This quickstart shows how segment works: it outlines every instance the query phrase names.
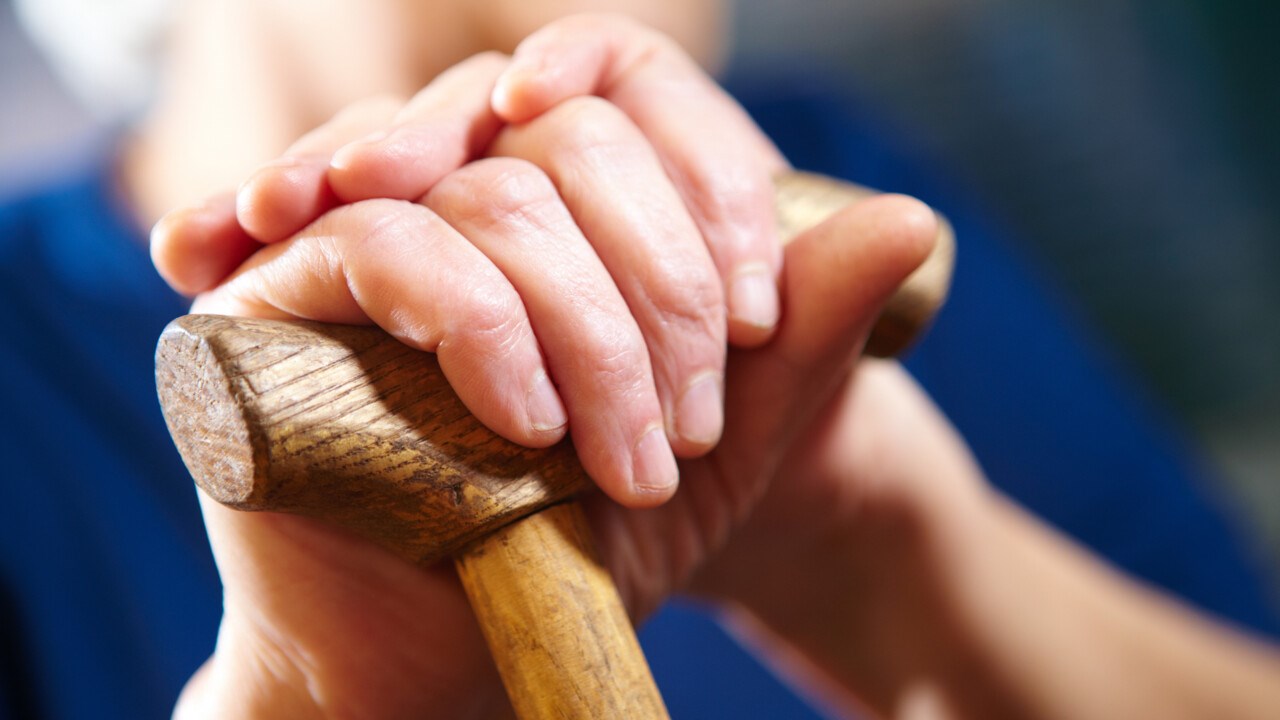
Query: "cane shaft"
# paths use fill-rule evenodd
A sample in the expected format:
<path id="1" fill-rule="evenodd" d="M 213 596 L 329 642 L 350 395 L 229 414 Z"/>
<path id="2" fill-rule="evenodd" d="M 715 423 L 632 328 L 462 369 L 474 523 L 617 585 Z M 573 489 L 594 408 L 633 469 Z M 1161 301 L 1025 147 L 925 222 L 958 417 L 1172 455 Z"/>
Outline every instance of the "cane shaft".
<path id="1" fill-rule="evenodd" d="M 596 552 L 582 510 L 575 501 L 550 507 L 504 528 L 472 544 L 455 558 L 456 566 L 517 715 L 523 720 L 549 718 L 631 718 L 645 720 L 668 716 L 616 588 Z"/>

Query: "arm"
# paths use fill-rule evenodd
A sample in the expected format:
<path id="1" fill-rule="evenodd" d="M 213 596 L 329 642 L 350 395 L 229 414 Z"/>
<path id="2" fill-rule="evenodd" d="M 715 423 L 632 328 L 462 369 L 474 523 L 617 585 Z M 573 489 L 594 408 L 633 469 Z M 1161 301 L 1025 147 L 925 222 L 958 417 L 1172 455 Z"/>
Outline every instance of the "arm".
<path id="1" fill-rule="evenodd" d="M 1272 717 L 1280 707 L 1280 653 L 1125 578 L 985 486 L 980 472 L 942 418 L 897 367 L 867 364 L 824 420 L 826 440 L 820 432 L 794 459 L 798 475 L 786 491 L 776 482 L 755 516 L 703 578 L 702 589 L 732 592 L 740 605 L 738 628 L 805 686 L 863 704 L 883 717 L 917 717 L 910 712 L 926 708 L 945 717 L 1101 718 L 1106 717 Z M 896 442 L 892 426 L 907 426 L 930 438 L 934 453 L 923 455 Z M 815 511 L 807 503 L 826 504 L 828 521 L 797 535 L 793 515 Z M 873 457 L 896 470 L 867 477 Z M 881 401 L 887 391 L 914 400 L 889 404 Z"/>

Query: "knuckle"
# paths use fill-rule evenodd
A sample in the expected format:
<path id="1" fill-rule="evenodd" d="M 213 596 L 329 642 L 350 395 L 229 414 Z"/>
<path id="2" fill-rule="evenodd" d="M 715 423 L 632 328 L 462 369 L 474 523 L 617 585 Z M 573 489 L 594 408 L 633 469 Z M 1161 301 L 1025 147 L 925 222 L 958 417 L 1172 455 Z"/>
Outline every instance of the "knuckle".
<path id="1" fill-rule="evenodd" d="M 718 337 L 722 334 L 725 321 L 724 292 L 718 276 L 711 267 L 681 259 L 672 258 L 656 266 L 658 281 L 649 284 L 645 298 L 663 326 L 700 336 Z"/>
<path id="2" fill-rule="evenodd" d="M 426 242 L 435 234 L 430 213 L 426 209 L 406 201 L 387 199 L 372 199 L 340 207 L 315 222 L 308 233 L 310 253 L 317 273 L 322 267 L 329 276 L 344 275 L 347 286 L 377 293 L 386 292 L 378 287 L 393 268 L 421 253 Z"/>
<path id="3" fill-rule="evenodd" d="M 474 283 L 468 291 L 462 306 L 462 311 L 454 315 L 455 321 L 447 334 L 454 340 L 476 349 L 481 349 L 489 355 L 495 357 L 508 357 L 531 330 L 526 322 L 523 303 L 511 287 L 503 283 L 482 283 Z"/>
<path id="4" fill-rule="evenodd" d="M 345 253 L 357 247 L 367 248 L 374 247 L 390 248 L 417 245 L 429 232 L 429 217 L 424 209 L 408 201 L 382 198 L 361 201 L 343 207 L 322 217 L 316 224 L 317 234 L 333 237 Z"/>
<path id="5" fill-rule="evenodd" d="M 607 100 L 594 96 L 580 96 L 563 101 L 534 122 L 540 124 L 550 135 L 549 141 L 553 151 L 586 160 L 597 158 L 613 163 L 618 163 L 620 154 L 632 152 L 639 148 L 649 149 L 647 143 L 627 115 Z"/>
<path id="6" fill-rule="evenodd" d="M 552 181 L 539 167 L 527 161 L 514 158 L 492 158 L 473 163 L 449 175 L 434 188 L 427 198 L 427 205 L 452 221 L 497 229 L 515 229 L 530 227 L 553 227 L 568 211 L 562 209 L 559 195 Z"/>
<path id="7" fill-rule="evenodd" d="M 744 168 L 737 171 L 725 171 L 718 172 L 691 172 L 686 179 L 685 188 L 689 198 L 690 209 L 701 228 L 731 225 L 741 225 L 750 219 L 760 219 L 758 232 L 722 232 L 714 234 L 713 241 L 719 246 L 714 248 L 718 253 L 747 254 L 752 243 L 768 237 L 767 217 L 760 209 L 773 207 L 773 191 L 767 176 Z"/>
<path id="8" fill-rule="evenodd" d="M 639 392 L 651 386 L 648 352 L 638 329 L 625 323 L 609 320 L 595 322 L 578 344 L 578 356 L 584 369 L 607 385 L 629 393 Z"/>
<path id="9" fill-rule="evenodd" d="M 758 202 L 761 194 L 758 181 L 743 172 L 727 172 L 717 173 L 696 171 L 691 174 L 690 191 L 698 208 L 707 219 L 719 222 L 742 216 L 742 212 L 752 207 L 752 203 Z"/>

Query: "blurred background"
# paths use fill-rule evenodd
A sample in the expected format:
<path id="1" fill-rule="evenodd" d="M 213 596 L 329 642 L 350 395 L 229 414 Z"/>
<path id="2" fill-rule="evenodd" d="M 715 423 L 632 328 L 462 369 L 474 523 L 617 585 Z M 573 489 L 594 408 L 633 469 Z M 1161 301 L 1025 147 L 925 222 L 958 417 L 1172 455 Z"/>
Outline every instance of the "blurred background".
<path id="1" fill-rule="evenodd" d="M 1256 551 L 1271 571 L 1273 597 L 1280 604 L 1280 209 L 1280 42 L 1280 4 L 1251 0 L 1035 0 L 744 0 L 738 3 L 736 63 L 743 74 L 800 61 L 819 68 L 940 163 L 1025 245 L 1024 249 L 1141 381 L 1153 401 L 1174 414 L 1218 470 L 1217 499 L 1251 532 Z"/>
<path id="2" fill-rule="evenodd" d="M 1280 598 L 1280 374 L 1280 204 L 1280 45 L 1280 4 L 1246 0 L 1036 0 L 742 0 L 737 4 L 735 65 L 740 73 L 798 61 L 819 69 L 831 83 L 877 107 L 883 118 L 939 163 L 1023 243 L 1024 249 L 1145 384 L 1148 394 L 1176 416 L 1219 470 L 1218 499 L 1244 526 L 1270 569 L 1276 598 Z M 100 129 L 66 93 L 15 24 L 9 0 L 0 0 L 0 188 L 58 170 L 50 159 L 84 143 Z"/>

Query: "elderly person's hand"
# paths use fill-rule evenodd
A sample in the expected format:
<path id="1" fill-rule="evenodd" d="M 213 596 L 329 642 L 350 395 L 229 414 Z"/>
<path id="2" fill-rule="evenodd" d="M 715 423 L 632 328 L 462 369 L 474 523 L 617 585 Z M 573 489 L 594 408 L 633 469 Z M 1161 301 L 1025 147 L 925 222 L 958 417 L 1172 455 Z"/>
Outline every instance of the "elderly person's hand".
<path id="1" fill-rule="evenodd" d="M 773 230 L 771 176 L 785 165 L 770 144 L 731 101 L 669 42 L 627 21 L 579 17 L 550 26 L 531 38 L 512 59 L 484 54 L 453 68 L 401 109 L 377 100 L 344 112 L 248 180 L 238 195 L 170 214 L 152 234 L 157 265 L 177 288 L 198 294 L 194 311 L 379 325 L 412 346 L 435 352 L 459 395 L 485 424 L 518 443 L 547 446 L 570 431 L 585 467 L 607 495 L 588 498 L 589 515 L 625 600 L 638 617 L 688 582 L 721 550 L 770 484 L 780 488 L 764 521 L 783 523 L 769 562 L 744 570 L 730 552 L 701 583 L 702 591 L 723 598 L 752 595 L 786 570 L 771 563 L 818 528 L 849 520 L 849 506 L 830 497 L 858 497 L 860 513 L 924 504 L 935 481 L 968 496 L 978 475 L 946 424 L 892 364 L 857 365 L 857 355 L 882 304 L 929 252 L 937 229 L 932 211 L 912 199 L 890 196 L 859 203 L 793 241 L 783 257 Z M 225 613 L 216 653 L 189 686 L 180 710 L 193 716 L 430 715 L 460 717 L 487 713 L 501 701 L 480 637 L 450 568 L 414 568 L 365 542 L 300 517 L 238 514 L 202 497 L 205 518 L 226 591 Z M 879 415 L 896 419 L 882 427 L 867 420 Z"/>

